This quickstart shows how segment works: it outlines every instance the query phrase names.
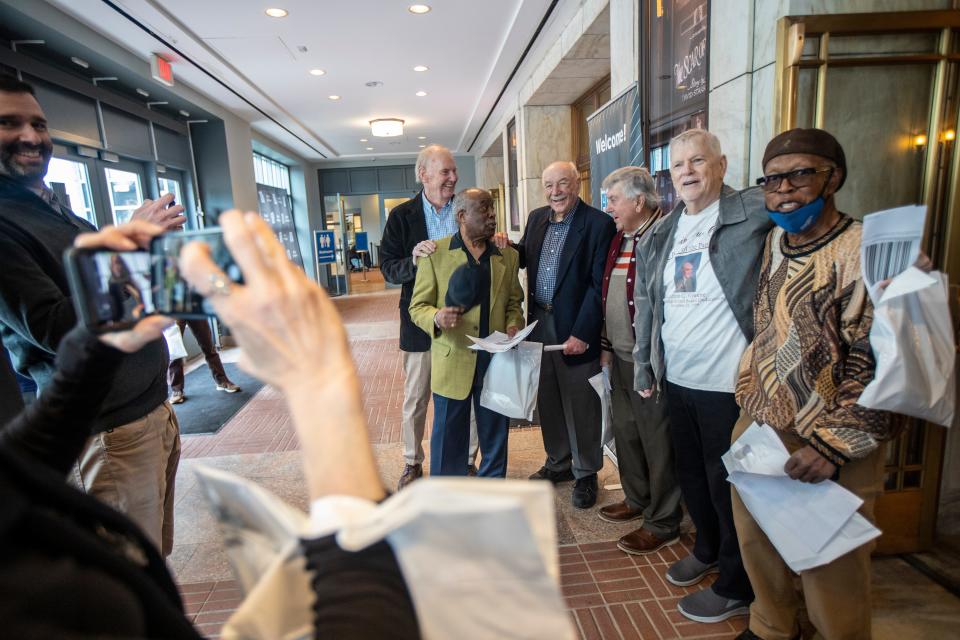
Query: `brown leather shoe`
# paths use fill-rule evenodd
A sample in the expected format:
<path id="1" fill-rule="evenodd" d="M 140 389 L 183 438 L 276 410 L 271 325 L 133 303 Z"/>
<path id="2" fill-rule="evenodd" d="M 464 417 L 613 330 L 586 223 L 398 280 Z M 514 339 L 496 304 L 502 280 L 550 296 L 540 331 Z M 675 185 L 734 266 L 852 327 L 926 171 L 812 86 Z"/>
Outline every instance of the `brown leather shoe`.
<path id="1" fill-rule="evenodd" d="M 417 464 L 411 465 L 407 463 L 399 480 L 398 487 L 398 492 L 415 480 L 420 479 L 423 475 L 422 464 Z"/>
<path id="2" fill-rule="evenodd" d="M 619 549 L 629 554 L 642 555 L 653 553 L 666 546 L 671 545 L 679 541 L 679 536 L 674 536 L 671 538 L 662 538 L 645 529 L 640 528 L 620 538 L 617 545 Z"/>
<path id="3" fill-rule="evenodd" d="M 625 500 L 619 502 L 607 505 L 598 509 L 598 517 L 607 522 L 618 524 L 627 522 L 642 518 L 642 510 L 631 508 Z"/>

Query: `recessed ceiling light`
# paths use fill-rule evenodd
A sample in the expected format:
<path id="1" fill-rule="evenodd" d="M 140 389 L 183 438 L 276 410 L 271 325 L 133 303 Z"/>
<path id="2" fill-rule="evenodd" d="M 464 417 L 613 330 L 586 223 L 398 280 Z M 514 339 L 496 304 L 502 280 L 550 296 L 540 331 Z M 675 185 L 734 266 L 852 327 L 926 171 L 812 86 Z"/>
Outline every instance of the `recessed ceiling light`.
<path id="1" fill-rule="evenodd" d="M 368 151 L 372 151 L 375 149 L 372 147 L 366 147 L 366 150 Z"/>
<path id="2" fill-rule="evenodd" d="M 331 95 L 327 97 L 331 100 L 336 101 L 341 99 L 341 96 L 337 95 Z"/>
<path id="3" fill-rule="evenodd" d="M 425 148 L 426 146 L 427 145 L 421 144 L 420 143 L 419 148 Z"/>
<path id="4" fill-rule="evenodd" d="M 417 91 L 415 95 L 419 97 L 423 97 L 427 96 L 427 92 L 420 90 L 422 91 Z"/>
<path id="5" fill-rule="evenodd" d="M 189 117 L 190 115 L 190 113 L 185 110 L 180 109 L 179 112 L 183 117 Z"/>
<path id="6" fill-rule="evenodd" d="M 427 5 L 423 4 L 413 4 L 408 7 L 408 9 L 411 13 L 418 14 L 424 14 L 430 11 L 431 7 Z"/>
<path id="7" fill-rule="evenodd" d="M 364 138 L 362 138 L 361 140 L 360 138 L 360 142 L 364 143 L 368 142 L 368 139 Z"/>
<path id="8" fill-rule="evenodd" d="M 148 97 L 150 96 L 149 92 L 146 91 L 141 88 L 137 88 L 136 91 L 138 94 L 144 97 Z"/>
<path id="9" fill-rule="evenodd" d="M 312 75 L 317 76 L 322 76 L 326 74 L 325 70 L 317 68 L 313 69 L 312 69 L 308 72 Z"/>
<path id="10" fill-rule="evenodd" d="M 73 63 L 85 69 L 89 68 L 89 63 L 78 57 L 74 56 L 70 58 Z"/>
<path id="11" fill-rule="evenodd" d="M 424 65 L 418 65 L 414 67 L 413 66 L 413 70 L 419 72 L 424 72 L 429 70 L 429 67 L 428 67 Z"/>
<path id="12" fill-rule="evenodd" d="M 425 136 L 418 136 L 419 141 L 420 140 L 424 140 L 428 138 Z"/>
<path id="13" fill-rule="evenodd" d="M 281 8 L 269 8 L 265 10 L 266 15 L 275 18 L 282 18 L 288 15 L 287 11 Z"/>
<path id="14" fill-rule="evenodd" d="M 397 118 L 383 118 L 370 121 L 373 137 L 394 137 L 403 135 L 403 130 L 404 120 Z"/>

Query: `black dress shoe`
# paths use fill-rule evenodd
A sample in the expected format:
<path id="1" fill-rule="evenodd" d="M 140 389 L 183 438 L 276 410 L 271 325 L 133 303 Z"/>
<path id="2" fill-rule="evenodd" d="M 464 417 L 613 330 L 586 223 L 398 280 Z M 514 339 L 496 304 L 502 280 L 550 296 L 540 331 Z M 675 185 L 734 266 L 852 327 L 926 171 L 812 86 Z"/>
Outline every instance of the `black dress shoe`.
<path id="1" fill-rule="evenodd" d="M 595 505 L 597 500 L 598 486 L 597 474 L 591 474 L 591 475 L 578 479 L 575 482 L 572 494 L 572 503 L 574 507 L 581 509 L 587 509 Z"/>
<path id="2" fill-rule="evenodd" d="M 529 476 L 529 480 L 548 480 L 554 484 L 574 480 L 574 476 L 572 470 L 568 469 L 560 472 L 550 470 L 545 465 L 536 472 Z"/>

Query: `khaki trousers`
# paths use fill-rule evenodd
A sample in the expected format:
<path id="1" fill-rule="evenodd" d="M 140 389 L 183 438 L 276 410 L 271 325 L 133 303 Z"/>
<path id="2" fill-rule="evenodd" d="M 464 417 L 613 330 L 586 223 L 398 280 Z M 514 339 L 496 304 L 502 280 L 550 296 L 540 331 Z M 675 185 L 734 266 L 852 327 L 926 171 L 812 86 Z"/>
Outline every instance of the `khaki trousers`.
<path id="1" fill-rule="evenodd" d="M 734 519 L 744 565 L 756 595 L 750 609 L 749 630 L 765 640 L 791 640 L 799 634 L 799 613 L 805 605 L 810 622 L 817 631 L 815 638 L 830 640 L 868 640 L 871 636 L 871 580 L 870 555 L 874 545 L 868 543 L 826 565 L 802 572 L 799 577 L 790 570 L 743 504 L 735 488 L 731 487 Z M 839 483 L 865 501 L 858 512 L 873 523 L 875 500 L 882 490 L 884 456 L 882 447 L 863 459 L 850 461 L 840 469 Z M 743 413 L 734 429 L 732 439 L 736 440 L 755 420 Z M 794 435 L 781 433 L 784 444 L 791 453 L 804 446 L 804 442 Z"/>
<path id="2" fill-rule="evenodd" d="M 141 419 L 91 436 L 74 467 L 72 480 L 76 486 L 131 518 L 166 557 L 172 552 L 174 533 L 174 495 L 176 474 L 180 456 L 180 436 L 178 422 L 170 404 L 166 401 Z"/>
<path id="3" fill-rule="evenodd" d="M 422 464 L 424 459 L 423 441 L 425 430 L 427 408 L 432 395 L 430 382 L 431 368 L 431 352 L 412 352 L 402 351 L 405 376 L 401 426 L 405 463 L 409 465 Z M 468 464 L 474 466 L 478 449 L 476 417 L 471 409 Z"/>

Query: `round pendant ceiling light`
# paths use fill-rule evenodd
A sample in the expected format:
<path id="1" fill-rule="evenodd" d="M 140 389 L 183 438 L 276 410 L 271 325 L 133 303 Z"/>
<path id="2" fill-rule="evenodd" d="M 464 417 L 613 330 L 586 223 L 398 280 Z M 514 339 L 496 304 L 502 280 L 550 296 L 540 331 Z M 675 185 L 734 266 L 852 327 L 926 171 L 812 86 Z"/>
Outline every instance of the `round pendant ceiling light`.
<path id="1" fill-rule="evenodd" d="M 401 136 L 403 133 L 404 120 L 396 118 L 385 118 L 383 119 L 376 119 L 369 122 L 372 131 L 372 135 L 376 137 L 392 137 Z"/>

